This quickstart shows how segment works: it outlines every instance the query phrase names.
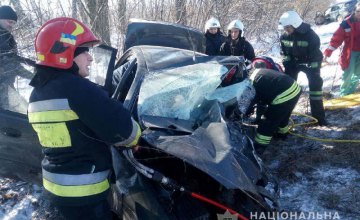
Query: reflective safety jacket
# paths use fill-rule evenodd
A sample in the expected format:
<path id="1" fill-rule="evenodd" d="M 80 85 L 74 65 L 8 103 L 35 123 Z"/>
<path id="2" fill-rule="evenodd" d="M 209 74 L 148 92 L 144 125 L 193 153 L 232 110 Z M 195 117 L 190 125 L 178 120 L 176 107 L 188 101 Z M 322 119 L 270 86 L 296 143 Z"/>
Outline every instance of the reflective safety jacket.
<path id="1" fill-rule="evenodd" d="M 44 158 L 42 162 L 43 176 L 43 183 L 45 190 L 45 195 L 54 203 L 64 205 L 84 205 L 97 202 L 106 198 L 109 190 L 109 183 L 108 178 L 112 164 L 109 145 L 122 146 L 135 145 L 141 133 L 139 126 L 132 118 L 129 112 L 118 102 L 109 98 L 108 94 L 97 85 L 71 72 L 45 67 L 37 67 L 36 75 L 30 84 L 35 87 L 31 94 L 28 110 L 29 121 L 36 132 L 43 149 Z M 36 82 L 40 77 L 40 83 Z"/>
<path id="2" fill-rule="evenodd" d="M 289 76 L 280 72 L 268 69 L 256 69 L 252 74 L 250 78 L 253 82 L 254 87 L 256 92 L 256 94 L 254 102 L 269 105 L 275 105 L 283 103 L 292 99 L 298 95 L 301 91 L 301 87 L 297 83 L 296 81 Z"/>
<path id="3" fill-rule="evenodd" d="M 290 62 L 294 64 L 307 64 L 314 68 L 319 68 L 323 57 L 322 53 L 320 50 L 320 40 L 317 34 L 311 29 L 309 24 L 303 23 L 290 35 L 284 33 L 280 38 L 281 48 L 281 52 L 283 56 L 283 62 L 285 67 L 287 62 Z"/>

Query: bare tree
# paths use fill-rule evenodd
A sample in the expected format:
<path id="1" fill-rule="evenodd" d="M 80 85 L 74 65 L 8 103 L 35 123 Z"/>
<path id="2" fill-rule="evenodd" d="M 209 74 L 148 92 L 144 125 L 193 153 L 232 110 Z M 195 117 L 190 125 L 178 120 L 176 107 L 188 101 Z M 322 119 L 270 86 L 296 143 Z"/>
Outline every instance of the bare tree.
<path id="1" fill-rule="evenodd" d="M 23 48 L 32 48 L 34 37 L 37 29 L 48 20 L 60 16 L 70 16 L 79 19 L 89 26 L 106 44 L 111 45 L 110 36 L 115 40 L 113 46 L 121 49 L 128 24 L 129 18 L 139 18 L 149 20 L 165 21 L 187 25 L 204 32 L 204 24 L 211 17 L 216 17 L 220 22 L 223 30 L 226 35 L 226 26 L 234 19 L 239 19 L 244 23 L 245 29 L 244 33 L 246 38 L 252 42 L 264 43 L 263 50 L 268 50 L 278 39 L 278 21 L 281 14 L 288 10 L 295 10 L 301 15 L 305 22 L 313 24 L 316 11 L 324 11 L 330 4 L 334 0 L 299 0 L 295 1 L 291 0 L 185 0 L 133 0 L 129 1 L 125 0 L 67 0 L 68 4 L 64 4 L 65 0 L 56 2 L 55 8 L 52 0 L 32 1 L 34 0 L 7 0 L 13 5 L 19 16 L 19 24 L 16 36 L 22 37 L 18 44 Z M 0 0 L 1 4 L 5 3 L 5 0 Z M 108 4 L 112 5 L 111 10 Z"/>
<path id="2" fill-rule="evenodd" d="M 84 0 L 84 4 L 81 0 L 80 2 L 79 0 L 80 6 L 84 11 L 87 14 L 82 13 L 81 15 L 82 19 L 89 21 L 92 30 L 101 38 L 102 42 L 108 45 L 111 45 L 110 34 L 109 13 L 109 11 L 108 0 L 100 0 L 96 1 L 90 0 Z"/>
<path id="3" fill-rule="evenodd" d="M 186 0 L 175 0 L 176 19 L 176 23 L 185 24 L 186 24 Z"/>
<path id="4" fill-rule="evenodd" d="M 76 4 L 77 0 L 73 0 L 71 1 L 72 7 L 72 11 L 71 9 L 72 14 L 72 18 L 75 18 L 76 20 L 77 16 L 77 2 Z"/>

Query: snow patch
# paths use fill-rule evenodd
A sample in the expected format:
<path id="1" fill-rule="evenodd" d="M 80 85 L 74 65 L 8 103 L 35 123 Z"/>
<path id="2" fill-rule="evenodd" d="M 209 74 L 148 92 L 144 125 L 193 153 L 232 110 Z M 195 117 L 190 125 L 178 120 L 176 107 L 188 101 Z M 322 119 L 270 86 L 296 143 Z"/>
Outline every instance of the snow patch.
<path id="1" fill-rule="evenodd" d="M 310 173 L 308 176 L 302 175 L 299 181 L 292 183 L 284 181 L 280 183 L 281 187 L 280 198 L 280 204 L 282 204 L 283 209 L 287 211 L 306 212 L 338 212 L 341 219 L 356 219 L 356 216 L 350 216 L 340 204 L 341 199 L 340 197 L 339 204 L 334 200 L 334 204 L 328 204 L 332 201 L 325 201 L 333 198 L 337 201 L 339 195 L 344 198 L 351 197 L 351 195 L 354 191 L 348 188 L 356 188 L 354 193 L 360 193 L 359 172 L 350 168 L 340 168 L 327 166 L 323 166 Z"/>

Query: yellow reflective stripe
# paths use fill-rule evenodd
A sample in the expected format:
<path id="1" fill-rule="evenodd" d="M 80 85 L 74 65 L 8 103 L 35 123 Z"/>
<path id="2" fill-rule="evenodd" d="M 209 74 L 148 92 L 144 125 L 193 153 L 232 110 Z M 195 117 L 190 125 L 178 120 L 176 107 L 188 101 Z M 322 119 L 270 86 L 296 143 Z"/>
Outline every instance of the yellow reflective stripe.
<path id="1" fill-rule="evenodd" d="M 286 61 L 290 61 L 291 59 L 291 57 L 289 56 L 284 56 L 283 58 L 283 62 Z"/>
<path id="2" fill-rule="evenodd" d="M 281 101 L 277 104 L 280 104 L 290 100 L 297 96 L 301 91 L 301 88 L 298 86 L 295 92 L 294 92 L 288 96 L 283 98 L 284 99 L 278 101 Z"/>
<path id="3" fill-rule="evenodd" d="M 36 124 L 32 124 L 32 126 L 37 133 L 39 140 L 40 144 L 44 147 L 54 147 L 52 148 L 61 147 L 69 147 L 72 145 L 70 135 L 66 125 L 65 122 L 61 122 L 63 123 L 52 123 Z"/>
<path id="4" fill-rule="evenodd" d="M 275 97 L 271 104 L 276 105 L 276 104 L 280 104 L 289 100 L 295 97 L 301 90 L 301 88 L 296 84 L 298 83 L 294 82 L 291 87 L 282 93 Z"/>
<path id="5" fill-rule="evenodd" d="M 65 186 L 56 184 L 49 181 L 43 178 L 43 185 L 45 189 L 54 194 L 58 196 L 67 197 L 82 197 L 94 195 L 99 194 L 109 189 L 109 183 L 107 179 L 101 182 L 94 184 L 85 185 L 73 186 Z"/>
<path id="6" fill-rule="evenodd" d="M 282 134 L 285 134 L 289 132 L 289 126 L 286 126 L 282 128 L 280 127 L 278 128 L 278 132 Z"/>
<path id="7" fill-rule="evenodd" d="M 282 40 L 281 42 L 283 43 L 285 47 L 293 47 L 293 41 Z"/>
<path id="8" fill-rule="evenodd" d="M 59 110 L 55 111 L 51 111 L 35 112 L 29 112 L 28 114 L 29 122 L 32 123 L 51 122 L 61 122 L 75 120 L 80 118 L 78 116 L 74 111 L 70 110 Z"/>
<path id="9" fill-rule="evenodd" d="M 133 146 L 137 144 L 139 139 L 141 135 L 141 131 L 140 126 L 136 123 L 137 128 L 137 132 L 134 140 L 128 145 L 126 146 L 129 147 Z"/>
<path id="10" fill-rule="evenodd" d="M 319 66 L 319 62 L 312 62 L 311 64 L 310 62 L 310 67 L 313 68 L 318 68 Z"/>
<path id="11" fill-rule="evenodd" d="M 318 96 L 322 96 L 323 94 L 323 92 L 321 91 L 310 91 L 309 94 L 311 95 Z"/>
<path id="12" fill-rule="evenodd" d="M 125 146 L 130 147 L 136 145 L 141 135 L 141 131 L 140 127 L 136 121 L 132 118 L 131 117 L 132 123 L 132 131 L 129 137 L 126 139 L 122 141 L 118 142 L 113 145 L 117 146 Z"/>
<path id="13" fill-rule="evenodd" d="M 255 141 L 258 143 L 266 145 L 270 143 L 272 137 L 270 136 L 260 135 L 262 134 L 257 133 L 255 137 Z"/>
<path id="14" fill-rule="evenodd" d="M 297 45 L 300 47 L 306 47 L 310 44 L 306 41 L 297 41 Z"/>
<path id="15" fill-rule="evenodd" d="M 296 91 L 297 85 L 297 84 L 298 83 L 294 82 L 289 89 L 288 89 L 277 96 L 275 98 L 272 103 L 273 104 L 278 104 L 278 101 L 283 98 L 287 96 L 293 92 L 295 89 Z"/>

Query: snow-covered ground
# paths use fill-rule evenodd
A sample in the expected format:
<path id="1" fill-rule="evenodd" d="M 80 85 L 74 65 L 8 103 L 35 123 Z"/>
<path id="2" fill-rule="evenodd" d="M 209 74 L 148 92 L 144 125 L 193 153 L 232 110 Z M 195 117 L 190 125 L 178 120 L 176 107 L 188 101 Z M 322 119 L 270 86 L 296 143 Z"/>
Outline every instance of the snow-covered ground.
<path id="1" fill-rule="evenodd" d="M 271 172 L 279 178 L 281 191 L 280 200 L 282 210 L 290 212 L 301 212 L 322 214 L 331 212 L 333 217 L 336 212 L 341 219 L 359 219 L 360 213 L 360 149 L 358 143 L 323 143 L 290 135 L 286 141 L 274 141 L 264 155 L 264 161 L 268 166 Z M 0 178 L 0 219 L 14 219 L 18 220 L 33 219 L 50 219 L 52 215 L 49 210 L 46 202 L 42 201 L 41 196 L 42 188 L 36 185 L 5 178 Z M 333 139 L 359 139 L 358 134 L 360 130 L 360 106 L 332 111 L 326 111 L 328 121 L 330 125 L 326 127 L 297 127 L 296 132 L 315 137 Z M 324 92 L 334 95 L 339 89 L 342 71 L 337 64 L 339 54 L 337 49 L 329 60 L 329 64 L 324 66 L 321 71 L 324 82 Z M 315 28 L 321 38 L 323 50 L 338 26 L 338 22 Z M 297 112 L 307 113 L 309 110 L 308 99 L 305 92 L 296 109 Z M 298 81 L 307 91 L 308 84 L 305 74 L 300 74 Z M 295 123 L 306 120 L 300 117 L 294 117 Z M 272 52 L 279 50 L 275 48 Z"/>

